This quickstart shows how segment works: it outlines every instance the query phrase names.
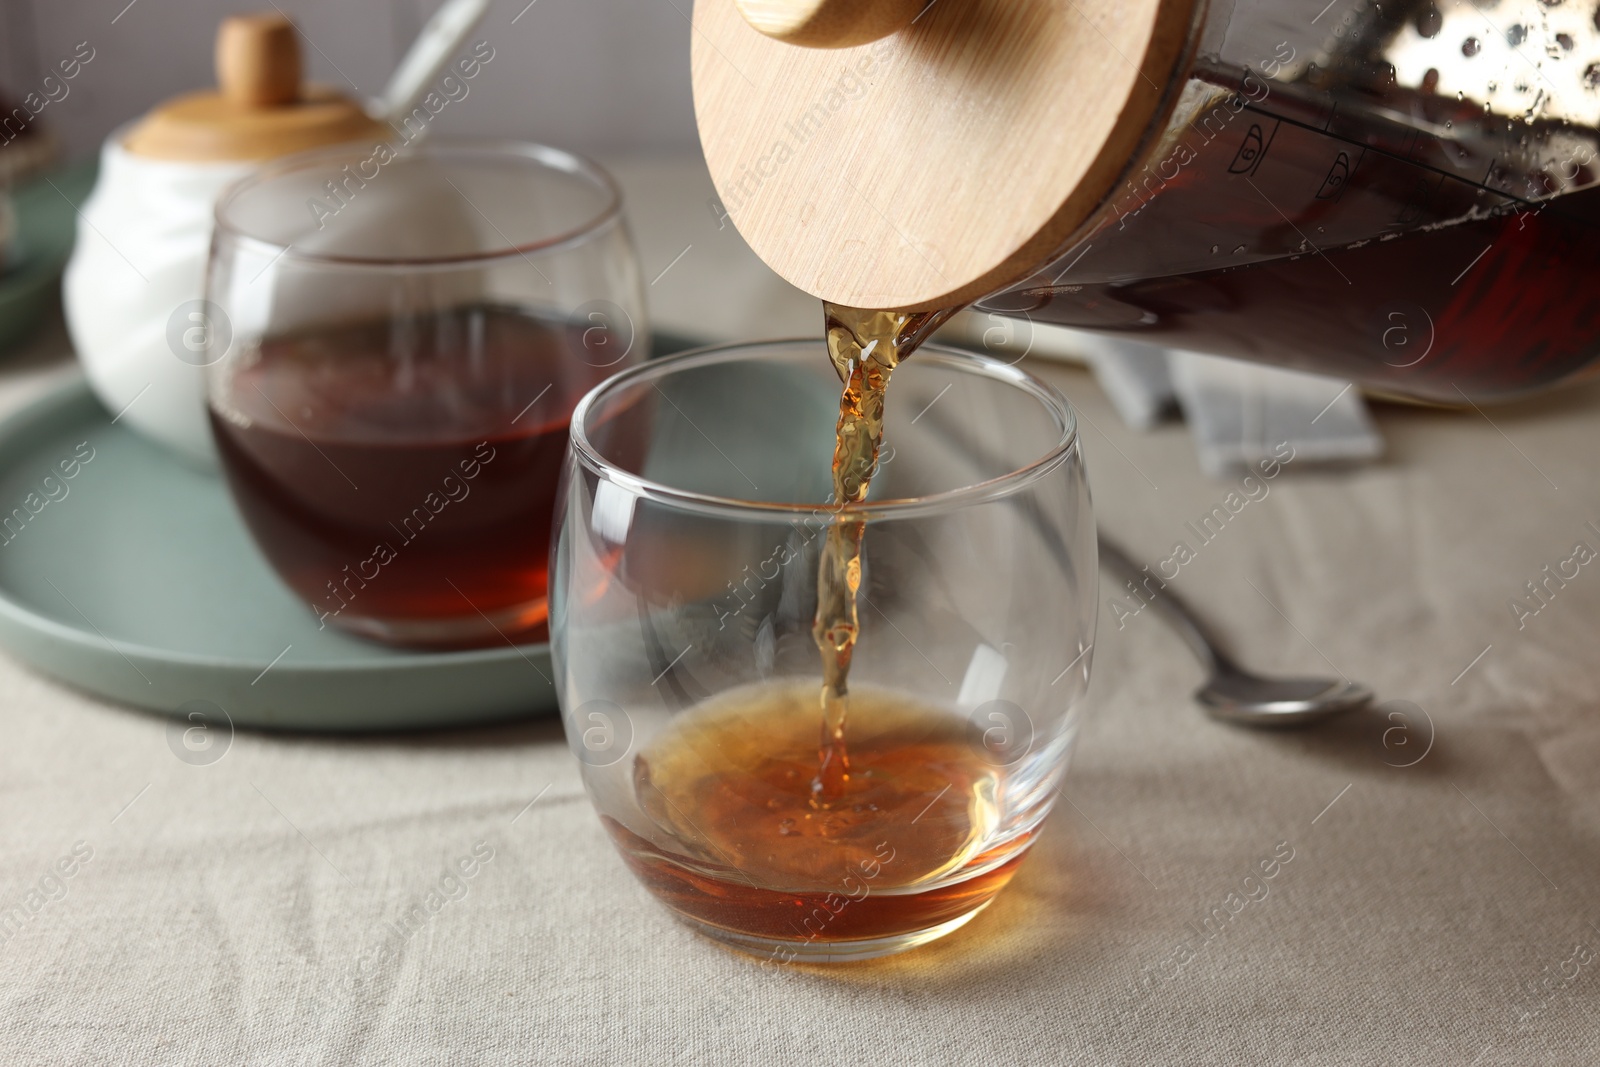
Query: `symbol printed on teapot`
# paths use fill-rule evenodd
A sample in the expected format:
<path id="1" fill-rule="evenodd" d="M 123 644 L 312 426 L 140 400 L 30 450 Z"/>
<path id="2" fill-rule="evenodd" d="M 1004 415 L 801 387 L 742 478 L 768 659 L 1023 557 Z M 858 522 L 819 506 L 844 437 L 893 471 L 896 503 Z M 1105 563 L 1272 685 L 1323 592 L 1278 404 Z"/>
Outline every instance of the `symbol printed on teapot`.
<path id="1" fill-rule="evenodd" d="M 1230 173 L 1253 175 L 1264 157 L 1277 131 L 1277 123 L 1274 123 L 1270 134 L 1265 134 L 1260 124 L 1252 124 L 1247 132 L 1228 169 Z"/>
<path id="2" fill-rule="evenodd" d="M 1436 182 L 1431 174 L 1419 174 L 1416 179 L 1412 196 L 1400 211 L 1392 225 L 1399 228 L 1406 228 L 1414 225 L 1423 219 L 1434 197 L 1443 184 L 1445 178 L 1441 174 Z"/>
<path id="3" fill-rule="evenodd" d="M 1352 171 L 1350 159 L 1346 152 L 1340 151 L 1336 157 L 1315 197 L 1317 200 L 1337 201 L 1342 195 Z"/>

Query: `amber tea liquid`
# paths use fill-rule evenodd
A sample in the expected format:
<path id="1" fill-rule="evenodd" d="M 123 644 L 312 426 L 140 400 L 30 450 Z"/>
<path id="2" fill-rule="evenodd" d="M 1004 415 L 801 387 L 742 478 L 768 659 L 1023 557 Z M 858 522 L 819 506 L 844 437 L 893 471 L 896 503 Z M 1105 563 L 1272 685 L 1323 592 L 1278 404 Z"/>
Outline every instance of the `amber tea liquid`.
<path id="1" fill-rule="evenodd" d="M 567 444 L 570 413 L 581 395 L 610 372 L 582 360 L 584 326 L 549 320 L 507 306 L 473 305 L 404 320 L 383 319 L 264 340 L 241 360 L 220 398 L 212 398 L 211 419 L 224 470 L 250 530 L 280 576 L 323 623 L 397 643 L 430 646 L 494 645 L 542 638 L 547 615 L 547 563 L 555 493 Z"/>
<path id="2" fill-rule="evenodd" d="M 773 959 L 870 956 L 935 937 L 972 917 L 1009 880 L 1032 837 L 1024 833 L 994 845 L 1004 774 L 970 738 L 967 719 L 902 693 L 875 689 L 853 692 L 848 682 L 859 632 L 861 554 L 869 523 L 850 507 L 867 500 L 881 449 L 887 393 L 894 369 L 949 313 L 909 315 L 827 306 L 827 347 L 843 386 L 832 465 L 835 513 L 820 551 L 813 636 L 821 658 L 822 685 L 794 681 L 727 692 L 679 717 L 635 762 L 634 788 L 639 806 L 671 844 L 647 840 L 612 819 L 607 824 L 637 875 L 671 908 L 725 940 L 773 952 Z"/>
<path id="3" fill-rule="evenodd" d="M 671 843 L 647 840 L 609 817 L 604 822 L 636 876 L 671 909 L 720 938 L 768 955 L 771 960 L 867 957 L 936 937 L 971 917 L 1008 883 L 1032 838 L 1026 833 L 989 847 L 999 819 L 1004 770 L 990 765 L 969 743 L 967 719 L 894 691 L 863 687 L 849 694 L 849 770 L 826 802 L 817 801 L 819 708 L 815 682 L 793 681 L 728 691 L 681 716 L 633 764 L 637 803 Z"/>
<path id="4" fill-rule="evenodd" d="M 1208 107 L 1174 139 L 1174 146 L 1117 190 L 1104 220 L 1029 280 L 981 305 L 1038 321 L 1120 334 L 1131 340 L 1263 361 L 1349 378 L 1381 390 L 1455 405 L 1516 397 L 1593 370 L 1600 353 L 1600 305 L 1591 296 L 1600 271 L 1600 169 L 1591 148 L 1553 141 L 1545 157 L 1524 160 L 1500 142 L 1441 139 L 1423 130 L 1476 129 L 1491 121 L 1475 103 L 1381 85 L 1370 90 L 1406 121 L 1344 127 L 1338 107 L 1295 86 L 1274 85 L 1265 107 Z M 1548 123 L 1530 119 L 1521 143 L 1544 143 Z M 1558 172 L 1583 186 L 1554 197 Z"/>

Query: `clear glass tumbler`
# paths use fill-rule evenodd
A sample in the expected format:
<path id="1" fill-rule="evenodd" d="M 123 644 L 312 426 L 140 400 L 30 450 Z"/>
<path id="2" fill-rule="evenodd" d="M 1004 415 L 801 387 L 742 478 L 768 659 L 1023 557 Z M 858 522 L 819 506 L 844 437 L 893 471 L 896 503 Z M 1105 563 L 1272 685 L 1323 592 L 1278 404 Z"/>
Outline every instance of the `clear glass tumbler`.
<path id="1" fill-rule="evenodd" d="M 1066 764 L 1091 661 L 1097 579 L 1094 527 L 1074 417 L 1061 394 L 1022 371 L 978 355 L 927 345 L 896 370 L 888 392 L 884 455 L 868 500 L 840 512 L 830 505 L 830 469 L 841 386 L 818 339 L 708 349 L 638 366 L 597 387 L 576 408 L 552 561 L 553 654 L 566 731 L 599 816 L 632 872 L 676 915 L 716 940 L 776 960 L 855 960 L 900 951 L 954 930 L 980 911 L 1010 879 L 1052 805 Z M 817 779 L 822 731 L 821 658 L 813 637 L 819 553 L 830 523 L 866 520 L 857 603 L 860 621 L 844 732 L 850 772 L 842 794 L 822 797 Z"/>
<path id="2" fill-rule="evenodd" d="M 340 147 L 275 162 L 228 191 L 218 204 L 204 305 L 191 316 L 210 325 L 205 352 L 210 419 L 224 472 L 253 537 L 282 579 L 326 625 L 396 644 L 453 648 L 543 639 L 551 520 L 574 405 L 595 383 L 642 359 L 649 345 L 640 274 L 614 182 L 598 166 L 554 148 L 511 142 L 430 142 L 397 154 L 390 146 Z"/>

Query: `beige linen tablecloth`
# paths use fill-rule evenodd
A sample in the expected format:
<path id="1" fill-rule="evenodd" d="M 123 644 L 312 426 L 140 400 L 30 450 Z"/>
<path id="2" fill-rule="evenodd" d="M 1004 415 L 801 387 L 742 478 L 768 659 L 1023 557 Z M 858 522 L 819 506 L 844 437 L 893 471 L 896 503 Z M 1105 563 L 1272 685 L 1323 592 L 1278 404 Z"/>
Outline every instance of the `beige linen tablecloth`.
<path id="1" fill-rule="evenodd" d="M 222 760 L 196 767 L 174 758 L 163 720 L 90 700 L 0 658 L 0 913 L 21 906 L 27 919 L 0 939 L 0 1061 L 9 1064 L 915 1063 L 1592 1064 L 1600 1061 L 1600 566 L 1586 565 L 1536 601 L 1524 585 L 1569 564 L 1578 541 L 1600 550 L 1600 386 L 1482 413 L 1379 408 L 1387 461 L 1343 474 L 1288 468 L 1183 567 L 1176 587 L 1207 610 L 1252 666 L 1364 679 L 1393 704 L 1314 731 L 1264 735 L 1205 720 L 1188 698 L 1200 672 L 1172 634 L 1146 612 L 1118 627 L 1104 589 L 1087 723 L 1062 802 L 1014 883 L 988 911 L 947 940 L 895 959 L 829 968 L 763 966 L 702 940 L 658 909 L 621 866 L 590 809 L 555 720 L 457 733 L 365 739 L 238 733 Z M 1080 406 L 1098 515 L 1143 560 L 1161 559 L 1231 488 L 1201 477 L 1183 428 L 1126 432 L 1084 372 L 1036 364 Z M 652 290 L 660 320 L 754 335 L 752 321 L 718 320 L 694 302 L 719 285 L 793 330 L 807 306 L 774 281 L 751 282 L 748 255 L 697 201 L 704 177 L 691 166 L 626 167 L 648 278 L 693 244 Z M 47 337 L 0 382 L 0 405 L 9 410 L 62 370 Z"/>

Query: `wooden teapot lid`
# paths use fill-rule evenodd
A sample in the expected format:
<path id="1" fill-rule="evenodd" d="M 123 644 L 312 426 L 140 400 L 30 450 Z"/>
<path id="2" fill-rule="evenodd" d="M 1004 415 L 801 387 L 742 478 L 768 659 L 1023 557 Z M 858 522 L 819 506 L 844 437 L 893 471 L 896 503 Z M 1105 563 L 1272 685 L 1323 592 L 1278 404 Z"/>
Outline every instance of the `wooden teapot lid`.
<path id="1" fill-rule="evenodd" d="M 275 13 L 227 17 L 220 25 L 216 43 L 216 67 L 219 89 L 182 95 L 155 109 L 128 134 L 124 143 L 129 152 L 151 158 L 192 162 L 239 161 L 267 159 L 321 146 L 362 139 L 386 140 L 392 135 L 388 127 L 368 116 L 359 105 L 329 88 L 302 86 L 300 48 L 296 29 L 287 17 Z"/>
<path id="2" fill-rule="evenodd" d="M 968 302 L 1025 278 L 1110 195 L 1161 110 L 1171 105 L 1167 88 L 1185 55 L 1196 0 L 933 0 L 696 0 L 692 52 L 694 102 L 702 145 L 724 210 L 761 258 L 788 281 L 815 296 L 856 307 L 922 311 Z"/>

